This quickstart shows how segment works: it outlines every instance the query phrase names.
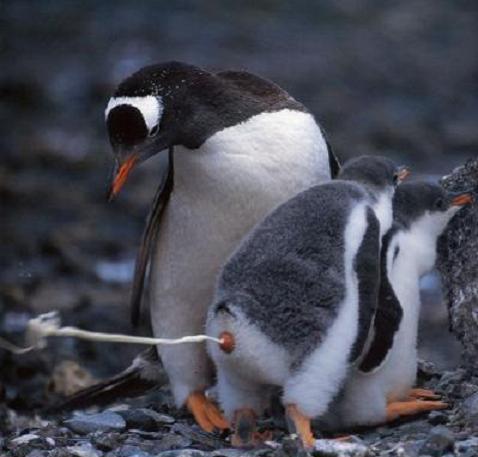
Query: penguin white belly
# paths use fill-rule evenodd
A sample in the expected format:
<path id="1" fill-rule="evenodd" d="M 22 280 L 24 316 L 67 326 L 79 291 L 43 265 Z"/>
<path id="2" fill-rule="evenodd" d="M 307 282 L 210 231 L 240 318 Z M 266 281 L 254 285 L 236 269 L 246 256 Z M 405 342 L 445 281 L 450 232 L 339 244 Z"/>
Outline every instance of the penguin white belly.
<path id="1" fill-rule="evenodd" d="M 175 337 L 204 332 L 206 313 L 212 297 L 217 273 L 244 235 L 272 209 L 304 189 L 330 178 L 327 147 L 319 128 L 310 114 L 286 109 L 281 111 L 257 115 L 245 122 L 218 132 L 211 137 L 196 151 L 178 147 L 175 153 L 175 184 L 152 255 L 149 296 L 154 334 L 159 337 Z M 206 388 L 212 382 L 212 367 L 202 344 L 169 347 L 161 346 L 159 351 L 169 377 L 177 404 L 181 405 L 192 391 Z"/>
<path id="2" fill-rule="evenodd" d="M 403 313 L 399 328 L 394 338 L 392 347 L 384 362 L 371 373 L 360 372 L 356 366 L 352 369 L 341 399 L 325 422 L 334 427 L 339 426 L 370 425 L 382 423 L 386 420 L 386 411 L 387 401 L 396 401 L 405 399 L 409 390 L 415 382 L 417 362 L 417 351 L 416 347 L 418 318 L 420 303 L 418 276 L 415 260 L 408 255 L 402 255 L 403 252 L 409 253 L 410 247 L 400 246 L 400 253 L 393 265 L 388 267 L 390 283 L 402 308 Z"/>

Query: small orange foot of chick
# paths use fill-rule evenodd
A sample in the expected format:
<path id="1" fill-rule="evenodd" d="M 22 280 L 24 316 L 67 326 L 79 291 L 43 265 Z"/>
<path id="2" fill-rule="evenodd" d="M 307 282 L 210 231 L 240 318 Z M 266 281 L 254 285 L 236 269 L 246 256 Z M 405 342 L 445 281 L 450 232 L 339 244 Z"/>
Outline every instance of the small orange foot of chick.
<path id="1" fill-rule="evenodd" d="M 396 402 L 392 402 L 387 405 L 387 422 L 393 421 L 403 416 L 410 416 L 429 411 L 436 410 L 444 409 L 448 407 L 449 404 L 439 401 L 406 400 L 408 401 Z"/>
<path id="2" fill-rule="evenodd" d="M 433 400 L 437 400 L 441 398 L 440 395 L 437 394 L 431 390 L 419 388 L 410 389 L 408 393 L 408 397 L 411 399 L 418 399 Z"/>
<path id="3" fill-rule="evenodd" d="M 199 426 L 206 432 L 212 432 L 216 429 L 223 430 L 229 428 L 229 425 L 219 409 L 211 400 L 207 398 L 204 392 L 198 391 L 190 394 L 187 399 L 186 404 L 188 409 L 193 415 Z"/>
<path id="4" fill-rule="evenodd" d="M 234 433 L 231 439 L 231 443 L 234 447 L 245 448 L 250 448 L 255 446 L 258 442 L 259 435 L 256 431 L 256 420 L 257 418 L 255 412 L 249 408 L 245 408 L 234 411 L 233 423 Z"/>
<path id="5" fill-rule="evenodd" d="M 302 442 L 304 446 L 307 450 L 313 449 L 315 444 L 315 439 L 312 433 L 311 428 L 310 418 L 306 417 L 300 412 L 295 404 L 289 404 L 286 408 L 287 417 L 293 428 L 293 432 L 297 433 Z"/>

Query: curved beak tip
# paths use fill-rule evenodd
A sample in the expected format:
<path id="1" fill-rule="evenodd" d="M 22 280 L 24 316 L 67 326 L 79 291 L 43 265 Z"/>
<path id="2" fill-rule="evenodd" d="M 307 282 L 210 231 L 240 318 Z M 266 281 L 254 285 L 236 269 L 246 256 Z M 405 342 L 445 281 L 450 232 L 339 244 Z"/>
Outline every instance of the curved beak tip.
<path id="1" fill-rule="evenodd" d="M 112 201 L 120 191 L 127 179 L 132 170 L 138 161 L 138 157 L 135 153 L 127 159 L 118 167 L 108 191 L 107 196 L 108 201 Z"/>

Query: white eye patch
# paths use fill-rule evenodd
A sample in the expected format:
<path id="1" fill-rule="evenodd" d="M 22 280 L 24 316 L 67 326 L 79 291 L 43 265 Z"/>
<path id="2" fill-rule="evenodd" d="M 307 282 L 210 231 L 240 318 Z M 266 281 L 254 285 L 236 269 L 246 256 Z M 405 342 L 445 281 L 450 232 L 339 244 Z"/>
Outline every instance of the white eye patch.
<path id="1" fill-rule="evenodd" d="M 162 98 L 149 95 L 148 96 L 134 97 L 111 97 L 105 111 L 105 119 L 107 118 L 110 111 L 117 106 L 122 105 L 129 105 L 138 109 L 141 113 L 144 119 L 148 131 L 151 131 L 155 126 L 159 124 L 164 108 L 162 102 Z"/>

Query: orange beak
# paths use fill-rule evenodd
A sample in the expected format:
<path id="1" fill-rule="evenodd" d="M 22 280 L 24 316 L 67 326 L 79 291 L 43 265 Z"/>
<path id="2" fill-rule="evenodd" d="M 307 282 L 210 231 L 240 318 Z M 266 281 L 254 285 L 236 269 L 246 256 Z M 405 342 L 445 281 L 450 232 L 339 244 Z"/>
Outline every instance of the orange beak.
<path id="1" fill-rule="evenodd" d="M 473 203 L 474 201 L 472 194 L 468 193 L 464 193 L 462 194 L 457 196 L 452 199 L 452 206 L 464 206 L 464 205 Z"/>
<path id="2" fill-rule="evenodd" d="M 108 200 L 111 201 L 119 192 L 123 186 L 127 179 L 130 173 L 138 161 L 138 157 L 136 154 L 132 154 L 119 168 L 116 173 L 113 179 L 110 189 L 108 193 Z"/>

